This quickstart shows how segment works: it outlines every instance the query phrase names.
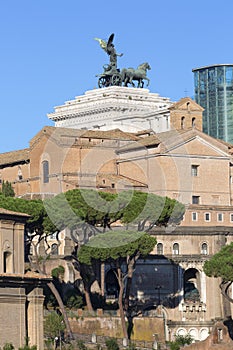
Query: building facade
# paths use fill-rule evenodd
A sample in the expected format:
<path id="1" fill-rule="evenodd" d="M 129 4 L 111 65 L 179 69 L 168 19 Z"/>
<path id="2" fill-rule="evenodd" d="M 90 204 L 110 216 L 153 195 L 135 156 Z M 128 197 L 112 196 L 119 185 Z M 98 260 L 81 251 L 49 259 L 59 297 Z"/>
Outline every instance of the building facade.
<path id="1" fill-rule="evenodd" d="M 38 350 L 42 350 L 44 346 L 43 313 L 43 303 L 44 299 L 43 292 L 43 287 L 50 279 L 38 274 L 29 273 L 25 273 L 24 262 L 24 226 L 29 215 L 10 211 L 0 208 L 0 346 L 2 347 L 7 343 L 12 343 L 16 348 L 25 346 L 25 339 L 28 338 L 31 346 L 35 344 Z"/>
<path id="2" fill-rule="evenodd" d="M 27 149 L 6 153 L 0 155 L 0 181 L 7 180 L 11 182 L 18 197 L 27 198 L 46 198 L 71 189 L 80 188 L 93 188 L 104 191 L 115 192 L 127 189 L 143 191 L 173 198 L 185 204 L 186 210 L 184 218 L 179 227 L 170 226 L 163 230 L 157 228 L 149 233 L 157 237 L 157 243 L 148 260 L 139 261 L 135 273 L 133 289 L 134 298 L 153 298 L 163 309 L 163 315 L 166 328 L 167 340 L 172 339 L 175 334 L 191 334 L 197 340 L 202 340 L 207 337 L 213 326 L 215 320 L 231 314 L 231 307 L 224 302 L 218 286 L 218 280 L 206 277 L 203 271 L 204 262 L 219 250 L 225 244 L 233 240 L 232 224 L 233 220 L 233 185 L 232 181 L 233 145 L 214 138 L 202 132 L 202 118 L 203 108 L 190 98 L 184 98 L 175 103 L 164 101 L 156 102 L 157 97 L 142 89 L 134 89 L 118 87 L 110 87 L 88 93 L 84 97 L 68 102 L 63 106 L 55 108 L 55 113 L 50 116 L 56 123 L 56 127 L 45 127 L 32 138 Z M 112 272 L 106 267 L 100 282 L 100 292 L 106 294 L 111 290 Z M 62 243 L 58 248 L 58 255 L 63 256 L 68 252 L 67 247 L 71 248 L 69 233 L 66 229 L 62 234 Z M 77 278 L 71 270 L 67 265 L 66 280 L 72 282 Z M 94 128 L 95 114 L 98 121 L 98 127 Z M 101 129 L 103 119 L 108 127 Z M 195 298 L 189 298 L 194 292 Z M 112 129 L 113 125 L 118 128 Z"/>
<path id="3" fill-rule="evenodd" d="M 216 65 L 212 65 L 193 69 L 194 74 L 195 96 L 195 101 L 204 108 L 203 117 L 203 131 L 211 136 L 224 140 L 227 142 L 233 143 L 233 64 L 220 64 Z"/>

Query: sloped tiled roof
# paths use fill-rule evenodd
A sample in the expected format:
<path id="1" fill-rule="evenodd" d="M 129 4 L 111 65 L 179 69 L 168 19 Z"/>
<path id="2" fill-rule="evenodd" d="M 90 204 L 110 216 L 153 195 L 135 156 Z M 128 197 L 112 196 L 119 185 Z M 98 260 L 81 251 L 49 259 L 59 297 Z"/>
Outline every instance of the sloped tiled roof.
<path id="1" fill-rule="evenodd" d="M 157 147 L 161 142 L 157 135 L 159 134 L 154 134 L 156 135 L 151 135 L 147 137 L 142 137 L 136 142 L 120 147 L 120 149 L 116 152 L 119 153 L 132 150 L 133 150 L 150 147 L 151 146 Z"/>
<path id="2" fill-rule="evenodd" d="M 203 111 L 204 109 L 203 107 L 198 104 L 193 100 L 189 97 L 183 97 L 185 98 L 181 98 L 178 102 L 174 102 L 176 103 L 172 104 L 173 105 L 167 108 L 169 109 L 178 109 L 189 102 L 199 110 Z"/>
<path id="3" fill-rule="evenodd" d="M 29 160 L 29 149 L 27 148 L 25 149 L 19 150 L 0 154 L 0 167 L 2 166 L 26 162 L 27 161 Z"/>
<path id="4" fill-rule="evenodd" d="M 116 153 L 126 152 L 132 150 L 140 149 L 144 148 L 148 148 L 152 146 L 157 147 L 160 145 L 160 153 L 166 152 L 170 149 L 190 140 L 198 136 L 202 138 L 206 141 L 212 144 L 216 147 L 227 153 L 232 154 L 233 152 L 233 145 L 221 140 L 212 137 L 195 128 L 189 128 L 191 129 L 172 130 L 145 137 L 134 143 L 127 145 L 121 147 Z"/>
<path id="5" fill-rule="evenodd" d="M 38 132 L 30 141 L 30 145 L 32 146 L 36 140 L 40 138 L 43 135 L 50 136 L 59 141 L 59 138 L 64 137 L 85 138 L 102 139 L 109 140 L 107 139 L 114 140 L 135 141 L 139 139 L 141 139 L 133 133 L 125 132 L 119 129 L 107 130 L 108 131 L 98 130 L 87 130 L 68 128 L 46 126 Z"/>

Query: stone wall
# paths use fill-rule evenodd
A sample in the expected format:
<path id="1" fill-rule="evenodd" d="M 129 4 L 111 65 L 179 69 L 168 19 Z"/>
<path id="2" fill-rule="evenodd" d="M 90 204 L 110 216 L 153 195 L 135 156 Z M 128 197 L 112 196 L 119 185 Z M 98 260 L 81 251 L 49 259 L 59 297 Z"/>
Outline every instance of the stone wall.
<path id="1" fill-rule="evenodd" d="M 104 336 L 108 335 L 109 337 L 118 338 L 123 338 L 121 322 L 120 317 L 116 316 L 108 316 L 104 315 L 102 316 L 93 317 L 89 316 L 79 316 L 79 317 L 70 319 L 71 328 L 74 334 L 84 334 L 82 335 L 94 334 L 97 336 Z M 155 339 L 159 342 L 165 342 L 165 338 L 164 321 L 162 317 L 136 317 L 133 321 L 134 324 L 131 339 L 133 341 L 144 341 L 153 342 Z"/>

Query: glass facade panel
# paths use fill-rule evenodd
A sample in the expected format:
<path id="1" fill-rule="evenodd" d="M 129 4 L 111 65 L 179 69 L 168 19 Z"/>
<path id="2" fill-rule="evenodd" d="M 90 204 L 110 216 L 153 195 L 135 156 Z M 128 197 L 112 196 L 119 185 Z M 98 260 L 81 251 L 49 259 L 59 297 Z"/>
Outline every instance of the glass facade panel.
<path id="1" fill-rule="evenodd" d="M 203 117 L 203 131 L 211 136 L 224 140 L 227 142 L 233 143 L 233 65 L 227 64 L 229 65 L 220 65 L 205 67 L 193 70 L 194 74 L 195 101 L 204 108 Z"/>

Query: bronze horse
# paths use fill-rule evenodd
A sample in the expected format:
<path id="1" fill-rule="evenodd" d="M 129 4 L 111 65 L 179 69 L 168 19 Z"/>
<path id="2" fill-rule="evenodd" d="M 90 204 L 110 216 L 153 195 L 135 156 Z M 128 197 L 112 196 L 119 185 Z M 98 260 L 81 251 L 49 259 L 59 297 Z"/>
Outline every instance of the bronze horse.
<path id="1" fill-rule="evenodd" d="M 134 80 L 138 81 L 138 88 L 143 88 L 144 84 L 144 81 L 142 80 L 146 80 L 147 82 L 147 86 L 148 86 L 150 81 L 148 77 L 146 76 L 147 72 L 147 70 L 150 70 L 151 69 L 150 65 L 146 62 L 137 67 L 137 69 L 131 68 L 125 69 L 127 68 L 123 68 L 121 72 L 122 82 L 123 86 L 128 86 L 128 84 L 131 84 L 134 88 L 135 86 L 135 85 L 133 81 Z"/>

